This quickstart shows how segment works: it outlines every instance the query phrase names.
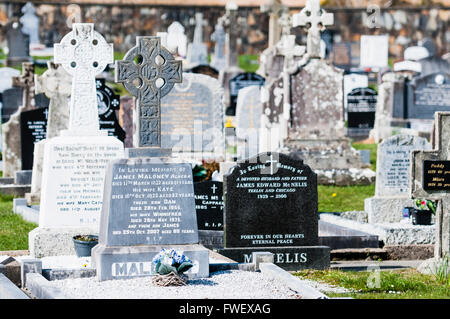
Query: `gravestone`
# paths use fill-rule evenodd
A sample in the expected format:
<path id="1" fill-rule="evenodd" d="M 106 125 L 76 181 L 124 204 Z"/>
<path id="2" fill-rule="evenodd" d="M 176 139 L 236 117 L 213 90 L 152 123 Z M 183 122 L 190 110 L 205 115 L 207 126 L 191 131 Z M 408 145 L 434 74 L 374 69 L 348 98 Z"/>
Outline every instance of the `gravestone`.
<path id="1" fill-rule="evenodd" d="M 265 4 L 261 4 L 260 8 L 261 12 L 269 12 L 269 16 L 268 47 L 271 47 L 276 45 L 280 39 L 281 33 L 281 25 L 278 21 L 282 12 L 287 10 L 287 7 L 283 5 L 280 0 L 267 0 Z"/>
<path id="2" fill-rule="evenodd" d="M 361 136 L 369 136 L 370 131 L 374 126 L 377 98 L 377 92 L 369 88 L 356 88 L 346 95 L 347 105 L 347 114 L 348 124 L 347 135 L 352 137 Z"/>
<path id="3" fill-rule="evenodd" d="M 205 277 L 209 276 L 209 262 L 208 251 L 198 244 L 199 240 L 195 207 L 192 168 L 188 163 L 176 163 L 170 157 L 171 149 L 161 149 L 162 142 L 160 125 L 162 121 L 161 98 L 168 94 L 175 84 L 182 81 L 181 61 L 176 61 L 167 49 L 161 46 L 160 37 L 137 37 L 137 45 L 127 52 L 123 61 L 116 61 L 116 81 L 122 83 L 137 98 L 135 123 L 155 123 L 156 127 L 149 136 L 148 125 L 137 125 L 135 149 L 127 149 L 127 158 L 115 160 L 108 165 L 105 183 L 105 189 L 100 228 L 99 243 L 92 251 L 92 261 L 97 271 L 98 281 L 153 275 L 152 258 L 164 248 L 173 248 L 180 251 L 192 260 L 195 266 L 185 273 L 191 278 Z M 138 68 L 133 62 L 137 56 L 142 68 Z M 153 73 L 146 72 L 149 68 Z"/>
<path id="4" fill-rule="evenodd" d="M 98 234 L 100 214 L 102 204 L 106 166 L 110 160 L 123 156 L 123 143 L 99 129 L 98 105 L 96 91 L 95 76 L 103 71 L 108 64 L 113 62 L 113 47 L 96 31 L 92 23 L 73 23 L 73 30 L 64 36 L 59 44 L 54 45 L 54 62 L 59 63 L 72 77 L 71 96 L 69 108 L 69 118 L 68 129 L 60 132 L 60 136 L 53 137 L 46 142 L 44 154 L 39 222 L 39 226 L 29 233 L 29 245 L 30 255 L 37 257 L 75 254 L 71 237 L 78 235 Z"/>
<path id="5" fill-rule="evenodd" d="M 175 20 L 167 29 L 167 46 L 170 52 L 174 54 L 183 58 L 186 57 L 187 43 L 187 38 L 184 33 L 185 29 L 181 23 Z"/>
<path id="6" fill-rule="evenodd" d="M 224 225 L 223 216 L 224 212 L 223 209 L 224 205 L 223 200 L 223 182 L 210 180 L 206 181 L 194 183 L 195 202 L 197 217 L 197 221 L 199 236 L 199 243 L 211 249 L 214 248 L 223 248 L 223 233 Z"/>
<path id="7" fill-rule="evenodd" d="M 40 44 L 39 37 L 39 19 L 36 15 L 36 9 L 31 2 L 27 2 L 21 9 L 23 15 L 20 19 L 22 26 L 22 32 L 29 35 L 30 42 L 29 42 L 31 46 L 35 44 Z"/>
<path id="8" fill-rule="evenodd" d="M 441 72 L 415 77 L 411 81 L 407 86 L 408 94 L 406 118 L 413 119 L 433 119 L 436 111 L 450 111 L 450 73 L 439 73 Z"/>
<path id="9" fill-rule="evenodd" d="M 197 65 L 197 66 L 186 68 L 185 72 L 201 74 L 207 75 L 213 77 L 213 78 L 218 79 L 219 75 L 219 71 L 211 66 L 209 65 Z"/>
<path id="10" fill-rule="evenodd" d="M 350 73 L 352 74 L 345 74 L 343 77 L 343 81 L 344 107 L 346 113 L 347 111 L 347 96 L 353 89 L 358 88 L 364 88 L 368 87 L 368 76 L 365 74 Z M 345 119 L 347 120 L 347 116 Z"/>
<path id="11" fill-rule="evenodd" d="M 195 25 L 193 41 L 192 43 L 189 43 L 187 50 L 187 64 L 189 68 L 199 65 L 208 65 L 208 54 L 207 47 L 205 43 L 203 43 L 203 26 L 207 24 L 207 20 L 203 20 L 203 14 L 199 12 L 195 14 Z"/>
<path id="12" fill-rule="evenodd" d="M 45 144 L 49 139 L 59 135 L 60 131 L 68 129 L 69 119 L 69 97 L 71 93 L 71 84 L 72 78 L 64 69 L 61 65 L 51 62 L 47 62 L 48 68 L 41 76 L 35 75 L 35 93 L 39 94 L 44 93 L 50 100 L 49 106 L 44 111 L 48 113 L 46 124 L 45 139 L 34 144 L 34 148 L 32 153 L 33 157 L 33 167 L 31 186 L 31 191 L 25 195 L 28 204 L 31 205 L 40 202 L 40 197 Z"/>
<path id="13" fill-rule="evenodd" d="M 183 73 L 183 82 L 175 84 L 171 92 L 161 99 L 161 146 L 164 148 L 170 148 L 174 152 L 197 152 L 202 153 L 206 157 L 209 152 L 214 158 L 224 155 L 223 101 L 223 90 L 217 80 L 206 75 L 189 73 Z"/>
<path id="14" fill-rule="evenodd" d="M 360 46 L 360 67 L 369 67 L 379 69 L 383 68 L 388 67 L 388 57 L 389 39 L 388 35 L 361 35 Z"/>
<path id="15" fill-rule="evenodd" d="M 259 153 L 258 149 L 259 139 L 259 133 L 262 111 L 262 106 L 260 98 L 261 96 L 261 88 L 254 85 L 240 89 L 238 95 L 236 113 L 236 135 L 238 139 L 238 160 L 255 156 Z"/>
<path id="16" fill-rule="evenodd" d="M 422 46 L 411 46 L 413 47 L 409 47 L 404 50 L 404 58 L 405 60 L 414 61 L 418 61 L 422 59 L 427 58 L 430 54 L 426 48 Z"/>
<path id="17" fill-rule="evenodd" d="M 251 86 L 257 86 L 262 87 L 265 83 L 265 79 L 261 76 L 255 73 L 245 72 L 247 73 L 241 73 L 237 75 L 230 79 L 229 84 L 230 105 L 227 110 L 227 115 L 236 115 L 236 107 L 239 90 L 246 87 Z"/>
<path id="18" fill-rule="evenodd" d="M 225 209 L 224 219 L 225 227 L 224 233 L 225 248 L 218 250 L 219 253 L 238 262 L 251 262 L 252 252 L 263 251 L 272 252 L 275 256 L 274 263 L 287 270 L 298 270 L 308 268 L 324 269 L 329 267 L 330 259 L 330 248 L 323 246 L 318 246 L 318 212 L 317 175 L 306 165 L 300 160 L 296 160 L 284 154 L 271 152 L 259 154 L 244 161 L 239 161 L 229 174 L 224 176 L 224 187 Z"/>
<path id="19" fill-rule="evenodd" d="M 98 106 L 99 125 L 101 130 L 106 130 L 109 136 L 113 136 L 120 140 L 120 141 L 124 142 L 126 133 L 125 132 L 120 125 L 118 120 L 116 116 L 116 111 L 120 109 L 120 96 L 114 93 L 113 89 L 109 88 L 106 84 L 105 79 L 96 79 L 96 87 Z"/>
<path id="20" fill-rule="evenodd" d="M 3 67 L 1 68 L 0 69 L 0 125 L 5 122 L 9 119 L 9 116 L 7 117 L 3 115 L 4 113 L 3 107 L 4 103 L 3 96 L 5 90 L 13 88 L 12 87 L 12 77 L 16 77 L 20 75 L 20 71 L 12 68 L 7 67 Z M 1 140 L 1 128 L 0 130 L 0 142 Z M 1 150 L 1 144 L 0 146 L 0 152 Z"/>
<path id="21" fill-rule="evenodd" d="M 408 135 L 396 135 L 383 140 L 378 146 L 377 157 L 377 171 L 375 192 L 375 196 L 370 198 L 365 199 L 365 210 L 368 214 L 368 222 L 372 224 L 379 223 L 391 223 L 400 222 L 403 218 L 402 211 L 403 207 L 414 207 L 414 202 L 409 198 L 410 188 L 409 184 L 410 176 L 410 155 L 413 150 L 429 150 L 431 147 L 425 138 Z"/>
<path id="22" fill-rule="evenodd" d="M 33 110 L 21 112 L 20 117 L 20 125 L 21 147 L 21 156 L 22 170 L 31 170 L 33 167 L 33 155 L 35 147 L 35 144 L 45 139 L 46 137 L 47 125 L 49 110 L 48 106 L 44 108 L 40 108 Z"/>
<path id="23" fill-rule="evenodd" d="M 225 47 L 226 43 L 226 33 L 221 19 L 220 18 L 215 26 L 215 30 L 211 35 L 211 41 L 215 42 L 214 50 L 214 54 L 211 58 L 211 66 L 218 70 L 219 73 L 225 69 L 226 65 Z"/>
<path id="24" fill-rule="evenodd" d="M 13 19 L 6 27 L 5 30 L 7 42 L 8 52 L 8 56 L 6 62 L 7 66 L 14 66 L 19 65 L 23 62 L 27 62 L 31 61 L 29 45 L 30 43 L 30 39 L 28 35 L 22 32 L 20 23 L 17 19 Z"/>
<path id="25" fill-rule="evenodd" d="M 436 216 L 436 238 L 434 254 L 435 260 L 450 255 L 450 198 L 449 193 L 450 185 L 448 177 L 450 173 L 449 167 L 450 159 L 450 138 L 450 112 L 436 112 L 435 116 L 433 149 L 424 151 L 413 151 L 411 155 L 410 196 L 415 199 L 425 199 L 437 201 Z"/>
<path id="26" fill-rule="evenodd" d="M 333 44 L 333 51 L 331 52 L 330 59 L 335 66 L 341 68 L 347 69 L 351 67 L 352 66 L 351 53 L 351 44 L 347 42 L 339 42 Z"/>
<path id="27" fill-rule="evenodd" d="M 34 65 L 28 62 L 22 63 L 22 73 L 20 77 L 13 77 L 13 86 L 23 89 L 22 98 L 22 104 L 14 114 L 10 116 L 9 122 L 2 124 L 3 176 L 4 177 L 13 177 L 15 171 L 22 170 L 22 156 L 21 152 L 22 148 L 21 136 L 20 119 L 21 113 L 27 111 L 35 110 L 34 75 Z"/>

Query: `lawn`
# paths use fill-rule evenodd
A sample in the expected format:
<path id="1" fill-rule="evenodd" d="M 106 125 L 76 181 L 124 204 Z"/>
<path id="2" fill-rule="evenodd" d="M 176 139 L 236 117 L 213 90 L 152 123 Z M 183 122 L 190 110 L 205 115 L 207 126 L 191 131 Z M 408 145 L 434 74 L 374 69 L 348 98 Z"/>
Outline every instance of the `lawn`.
<path id="1" fill-rule="evenodd" d="M 0 251 L 11 250 L 24 250 L 28 249 L 28 233 L 38 225 L 26 221 L 19 215 L 13 213 L 13 209 L 12 196 L 0 194 Z"/>
<path id="2" fill-rule="evenodd" d="M 351 297 L 357 299 L 450 299 L 450 285 L 448 277 L 443 281 L 438 281 L 434 275 L 421 274 L 415 269 L 388 270 L 382 271 L 345 271 L 328 269 L 323 271 L 315 270 L 308 270 L 292 273 L 296 276 L 349 289 L 353 292 L 344 294 L 330 293 L 324 293 L 330 297 Z"/>

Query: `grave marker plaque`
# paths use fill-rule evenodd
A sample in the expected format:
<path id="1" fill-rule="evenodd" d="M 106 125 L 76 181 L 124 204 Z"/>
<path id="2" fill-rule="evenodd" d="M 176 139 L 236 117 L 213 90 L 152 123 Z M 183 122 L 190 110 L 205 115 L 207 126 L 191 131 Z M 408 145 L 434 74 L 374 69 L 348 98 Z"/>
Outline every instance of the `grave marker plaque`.
<path id="1" fill-rule="evenodd" d="M 368 135 L 370 130 L 374 126 L 377 98 L 377 92 L 369 88 L 355 88 L 347 96 L 347 105 L 348 127 L 348 132 L 350 136 L 361 135 Z"/>
<path id="2" fill-rule="evenodd" d="M 206 181 L 202 182 L 194 183 L 195 200 L 197 215 L 198 230 L 212 230 L 223 231 L 223 183 L 218 181 Z"/>
<path id="3" fill-rule="evenodd" d="M 22 151 L 21 150 L 22 162 L 22 170 L 31 170 L 33 166 L 34 150 L 35 144 L 40 141 L 46 138 L 47 124 L 49 109 L 48 107 L 44 107 L 29 111 L 22 112 L 20 115 L 21 145 Z"/>
<path id="4" fill-rule="evenodd" d="M 437 161 L 425 160 L 423 163 L 423 189 L 429 191 L 450 191 L 450 161 Z"/>

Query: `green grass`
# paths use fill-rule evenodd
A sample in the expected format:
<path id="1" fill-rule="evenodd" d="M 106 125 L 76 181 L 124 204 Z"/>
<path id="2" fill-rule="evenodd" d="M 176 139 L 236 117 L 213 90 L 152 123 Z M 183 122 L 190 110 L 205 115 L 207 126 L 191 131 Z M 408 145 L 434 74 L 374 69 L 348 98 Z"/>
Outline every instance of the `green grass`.
<path id="1" fill-rule="evenodd" d="M 351 297 L 357 299 L 450 299 L 450 285 L 448 283 L 439 283 L 433 275 L 420 274 L 416 269 L 407 269 L 383 271 L 361 271 L 359 272 L 351 271 L 329 270 L 320 271 L 316 270 L 307 270 L 294 273 L 297 276 L 353 290 L 352 292 L 343 294 L 331 293 L 325 293 L 331 297 Z M 379 280 L 376 279 L 379 274 Z"/>
<path id="2" fill-rule="evenodd" d="M 238 58 L 238 66 L 246 72 L 255 72 L 258 70 L 259 66 L 259 59 L 258 55 L 240 55 Z"/>
<path id="3" fill-rule="evenodd" d="M 36 223 L 31 223 L 26 221 L 19 215 L 13 212 L 12 196 L 0 194 L 0 251 L 13 250 L 28 250 L 28 233 L 33 229 L 37 227 Z"/>
<path id="4" fill-rule="evenodd" d="M 319 212 L 339 212 L 356 210 L 357 211 L 364 211 L 364 199 L 370 197 L 374 196 L 375 190 L 375 184 L 365 186 L 340 186 L 318 185 L 318 196 Z"/>

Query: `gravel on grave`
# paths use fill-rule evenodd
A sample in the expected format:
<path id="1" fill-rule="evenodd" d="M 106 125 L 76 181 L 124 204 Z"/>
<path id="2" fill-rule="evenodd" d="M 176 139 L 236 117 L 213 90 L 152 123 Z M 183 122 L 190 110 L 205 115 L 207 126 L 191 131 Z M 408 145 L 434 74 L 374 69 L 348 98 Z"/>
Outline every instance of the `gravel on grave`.
<path id="1" fill-rule="evenodd" d="M 152 285 L 152 277 L 144 277 L 121 280 L 111 280 L 100 282 L 94 277 L 88 278 L 68 279 L 51 281 L 52 286 L 59 288 L 68 298 L 75 299 L 300 299 L 301 296 L 280 283 L 266 277 L 261 273 L 236 270 L 212 272 L 209 278 L 189 280 L 186 286 L 174 287 L 161 287 Z"/>

